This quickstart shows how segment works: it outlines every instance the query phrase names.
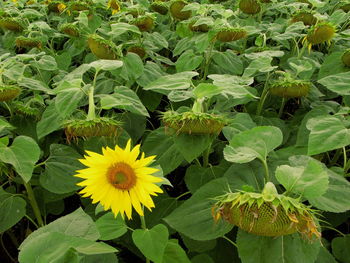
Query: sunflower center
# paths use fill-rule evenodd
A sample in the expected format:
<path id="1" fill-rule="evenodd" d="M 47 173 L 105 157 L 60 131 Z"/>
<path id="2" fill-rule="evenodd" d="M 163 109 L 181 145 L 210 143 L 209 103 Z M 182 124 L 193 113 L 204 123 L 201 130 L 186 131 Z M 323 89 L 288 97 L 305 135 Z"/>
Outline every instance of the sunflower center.
<path id="1" fill-rule="evenodd" d="M 131 166 L 127 164 L 122 162 L 120 162 L 113 165 L 109 168 L 107 173 L 108 181 L 116 188 L 123 190 L 130 190 L 136 183 L 136 176 L 134 171 Z"/>

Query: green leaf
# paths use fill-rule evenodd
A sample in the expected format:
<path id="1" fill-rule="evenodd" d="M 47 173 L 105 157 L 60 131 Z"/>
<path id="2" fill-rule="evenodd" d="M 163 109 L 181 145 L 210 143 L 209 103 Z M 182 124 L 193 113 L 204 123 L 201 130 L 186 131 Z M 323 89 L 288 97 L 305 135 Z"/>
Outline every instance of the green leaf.
<path id="1" fill-rule="evenodd" d="M 206 254 L 200 254 L 195 256 L 191 259 L 191 262 L 193 263 L 215 263 L 211 257 Z"/>
<path id="2" fill-rule="evenodd" d="M 11 130 L 15 128 L 8 122 L 4 119 L 0 119 L 0 133 L 1 133 L 6 130 Z"/>
<path id="3" fill-rule="evenodd" d="M 177 242 L 177 240 L 171 239 L 171 241 L 170 239 L 166 245 L 166 248 L 164 254 L 163 260 L 160 262 L 165 263 L 191 263 L 191 262 L 188 258 L 185 251 L 182 248 Z"/>
<path id="4" fill-rule="evenodd" d="M 162 224 L 158 224 L 151 229 L 137 229 L 132 233 L 132 237 L 133 241 L 136 246 L 142 253 L 145 257 L 156 263 L 162 262 L 162 260 L 166 246 L 167 246 L 168 238 L 169 234 L 166 226 Z"/>
<path id="5" fill-rule="evenodd" d="M 105 254 L 117 252 L 116 249 L 106 244 L 100 242 L 96 242 L 82 238 L 67 235 L 63 233 L 57 232 L 47 232 L 42 234 L 35 237 L 31 242 L 20 248 L 19 259 L 20 263 L 34 262 L 39 263 L 45 263 L 49 262 L 62 263 L 71 262 L 71 258 L 74 254 L 93 255 Z"/>
<path id="6" fill-rule="evenodd" d="M 123 86 L 117 86 L 119 87 L 115 87 L 114 92 L 112 95 L 107 95 L 103 94 L 98 96 L 101 98 L 101 108 L 103 109 L 107 109 L 116 108 L 126 110 L 132 112 L 136 114 L 141 115 L 148 117 L 149 117 L 149 114 L 147 110 L 142 103 L 139 98 L 133 90 L 127 87 Z"/>
<path id="7" fill-rule="evenodd" d="M 50 146 L 50 154 L 49 158 L 45 161 L 45 171 L 40 177 L 40 183 L 43 187 L 49 191 L 58 194 L 70 193 L 80 188 L 75 184 L 82 180 L 73 176 L 76 172 L 76 170 L 82 169 L 85 167 L 77 160 L 83 157 L 72 148 L 66 145 L 52 144 Z"/>
<path id="8" fill-rule="evenodd" d="M 324 115 L 309 119 L 306 126 L 310 131 L 309 139 L 308 144 L 308 154 L 313 155 L 321 153 L 340 148 L 346 146 L 350 144 L 350 135 L 349 131 L 345 126 L 343 122 L 338 118 L 334 116 Z"/>
<path id="9" fill-rule="evenodd" d="M 110 25 L 111 27 L 111 31 L 108 33 L 114 38 L 116 38 L 121 35 L 127 32 L 134 33 L 140 35 L 141 33 L 138 27 L 133 25 L 131 25 L 127 23 L 114 23 Z"/>
<path id="10" fill-rule="evenodd" d="M 350 80 L 350 72 L 349 71 L 345 72 L 344 72 L 333 75 L 330 75 L 319 80 L 317 81 L 328 89 L 338 94 L 343 95 L 350 95 L 350 88 L 348 84 Z M 342 62 L 337 62 L 340 63 Z"/>
<path id="11" fill-rule="evenodd" d="M 135 80 L 141 76 L 144 70 L 143 63 L 141 59 L 137 54 L 130 52 L 125 56 L 123 58 L 123 67 L 121 72 L 120 75 L 122 77 L 126 80 Z"/>
<path id="12" fill-rule="evenodd" d="M 302 239 L 299 234 L 288 235 L 277 237 L 267 237 L 250 234 L 239 229 L 237 236 L 237 244 L 239 256 L 243 263 L 278 263 L 282 262 L 291 263 L 313 263 L 316 259 L 321 246 L 319 241 L 312 242 Z"/>
<path id="13" fill-rule="evenodd" d="M 40 149 L 38 145 L 32 138 L 24 136 L 17 136 L 10 147 L 7 147 L 0 143 L 0 159 L 1 161 L 12 165 L 25 182 L 27 182 L 31 179 L 35 164 L 39 160 L 40 154 Z"/>
<path id="14" fill-rule="evenodd" d="M 309 202 L 314 206 L 319 209 L 330 212 L 339 213 L 344 212 L 350 209 L 350 204 L 349 200 L 350 192 L 350 183 L 343 177 L 328 169 L 327 170 L 329 178 L 329 185 L 326 193 L 319 197 L 313 198 L 309 198 Z"/>
<path id="15" fill-rule="evenodd" d="M 320 68 L 318 75 L 318 79 L 320 80 L 324 78 L 325 77 L 336 74 L 341 73 L 348 71 L 347 67 L 342 63 L 340 63 L 343 52 L 333 52 L 326 56 Z"/>
<path id="16" fill-rule="evenodd" d="M 261 57 L 259 58 L 254 60 L 250 63 L 248 67 L 245 68 L 244 72 L 243 77 L 250 77 L 254 75 L 258 72 L 263 72 L 261 73 L 269 72 L 278 67 L 274 66 L 271 66 L 272 58 L 273 57 Z"/>
<path id="17" fill-rule="evenodd" d="M 110 240 L 123 236 L 127 231 L 127 227 L 124 221 L 119 214 L 116 219 L 114 215 L 114 214 L 110 212 L 104 215 L 98 219 L 96 221 L 96 225 L 100 234 L 101 235 L 99 239 L 102 240 Z"/>
<path id="18" fill-rule="evenodd" d="M 48 55 L 44 55 L 39 61 L 35 62 L 32 62 L 40 69 L 49 71 L 53 71 L 57 69 L 57 64 L 55 58 L 52 58 L 54 57 Z"/>
<path id="19" fill-rule="evenodd" d="M 145 64 L 144 70 L 141 76 L 137 79 L 137 83 L 142 87 L 144 87 L 146 86 L 153 81 L 157 80 L 159 78 L 165 74 L 162 70 L 156 63 L 149 61 L 147 61 L 146 66 Z"/>
<path id="20" fill-rule="evenodd" d="M 329 251 L 323 245 L 320 249 L 318 256 L 318 257 L 315 263 L 337 263 L 336 259 L 335 259 Z"/>
<path id="21" fill-rule="evenodd" d="M 239 57 L 231 50 L 228 50 L 224 52 L 213 52 L 212 60 L 219 66 L 222 71 L 223 74 L 241 75 L 243 72 L 243 63 Z"/>
<path id="22" fill-rule="evenodd" d="M 193 50 L 190 49 L 183 53 L 177 60 L 175 64 L 177 72 L 182 72 L 194 70 L 201 64 L 203 60 L 203 56 L 196 55 L 193 51 Z"/>
<path id="23" fill-rule="evenodd" d="M 94 68 L 98 71 L 102 70 L 109 71 L 115 70 L 123 66 L 123 62 L 118 60 L 107 60 L 99 59 L 101 60 L 97 60 L 90 63 L 89 66 L 93 67 Z"/>
<path id="24" fill-rule="evenodd" d="M 53 90 L 48 87 L 44 82 L 31 78 L 30 78 L 23 77 L 18 80 L 18 85 L 22 87 L 22 86 L 35 91 L 42 91 L 46 93 L 46 94 L 53 95 L 55 94 Z"/>
<path id="25" fill-rule="evenodd" d="M 229 125 L 228 125 L 223 128 L 223 133 L 225 137 L 228 141 L 232 140 L 233 137 L 243 131 L 249 130 L 255 127 L 256 127 L 256 125 L 248 113 L 238 113 L 231 119 L 230 120 Z"/>
<path id="26" fill-rule="evenodd" d="M 22 219 L 23 217 L 26 213 L 26 201 L 20 197 L 6 192 L 0 188 L 0 233 L 2 233 L 9 229 Z"/>
<path id="27" fill-rule="evenodd" d="M 205 97 L 210 98 L 221 93 L 224 89 L 224 88 L 208 83 L 200 83 L 193 91 L 194 95 L 198 98 L 202 98 Z"/>
<path id="28" fill-rule="evenodd" d="M 350 249 L 349 251 L 350 243 L 350 235 L 348 235 L 341 237 L 337 237 L 332 240 L 332 250 L 334 255 L 340 262 L 345 263 L 350 263 Z"/>
<path id="29" fill-rule="evenodd" d="M 300 194 L 304 196 L 308 199 L 318 197 L 322 195 L 327 191 L 328 185 L 328 174 L 321 163 L 311 158 L 304 156 L 297 156 L 299 164 L 301 158 L 304 165 L 295 164 L 291 166 L 287 165 L 282 165 L 277 168 L 275 174 L 276 178 L 285 188 L 289 192 Z M 293 162 L 293 157 L 290 157 L 291 163 Z"/>
<path id="30" fill-rule="evenodd" d="M 213 180 L 203 186 L 195 192 L 191 198 L 187 200 L 179 207 L 172 211 L 172 213 L 163 219 L 172 227 L 172 228 L 194 240 L 211 240 L 222 236 L 231 230 L 233 226 L 221 220 L 215 224 L 211 212 L 212 205 L 216 202 L 213 198 L 219 195 L 221 195 L 228 191 L 228 184 L 227 179 L 221 178 L 219 179 Z"/>
<path id="31" fill-rule="evenodd" d="M 195 136 L 187 134 L 180 134 L 175 136 L 174 137 L 174 143 L 178 151 L 182 154 L 186 161 L 191 162 L 196 158 L 202 154 L 210 145 L 213 139 L 210 135 L 197 135 Z"/>
<path id="32" fill-rule="evenodd" d="M 154 81 L 153 81 L 143 88 L 146 90 L 153 90 L 160 93 L 165 94 L 167 95 L 170 91 L 175 90 L 181 90 L 188 89 L 191 85 L 191 80 L 193 77 L 198 75 L 198 73 L 196 72 L 180 72 L 182 73 L 178 73 L 170 75 L 163 76 Z"/>
<path id="33" fill-rule="evenodd" d="M 30 234 L 22 243 L 19 248 L 20 250 L 24 250 L 26 246 L 34 243 L 37 238 L 44 234 L 51 233 L 60 233 L 66 235 L 66 236 L 77 237 L 88 240 L 93 241 L 97 240 L 100 236 L 97 228 L 93 220 L 80 208 L 71 213 L 56 220 L 45 226 L 38 229 Z"/>
<path id="34" fill-rule="evenodd" d="M 224 158 L 228 161 L 236 163 L 246 163 L 251 161 L 257 158 L 263 161 L 265 160 L 269 152 L 278 147 L 282 142 L 283 138 L 281 130 L 279 128 L 272 126 L 259 126 L 250 130 L 244 131 L 239 134 L 234 136 L 229 145 L 225 147 L 224 152 Z"/>

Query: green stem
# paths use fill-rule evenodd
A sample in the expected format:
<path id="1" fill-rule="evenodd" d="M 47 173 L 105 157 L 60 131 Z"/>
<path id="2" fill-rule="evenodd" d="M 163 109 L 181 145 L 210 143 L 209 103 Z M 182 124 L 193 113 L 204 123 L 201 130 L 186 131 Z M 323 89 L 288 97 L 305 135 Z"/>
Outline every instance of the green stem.
<path id="1" fill-rule="evenodd" d="M 27 183 L 24 182 L 24 185 L 26 189 L 28 196 L 28 198 L 32 207 L 33 211 L 38 223 L 39 227 L 45 226 L 44 225 L 44 223 L 42 217 L 37 201 L 36 201 L 34 193 L 31 185 L 29 182 Z"/>
<path id="2" fill-rule="evenodd" d="M 338 149 L 337 149 L 330 163 L 329 162 L 329 166 L 332 166 L 336 164 L 338 160 L 342 153 L 342 149 L 340 148 Z"/>
<path id="3" fill-rule="evenodd" d="M 24 215 L 36 228 L 40 228 L 39 227 L 31 217 L 30 217 L 26 214 Z"/>
<path id="4" fill-rule="evenodd" d="M 298 55 L 298 59 L 300 59 L 304 53 L 307 47 L 306 43 L 304 43 L 302 48 Z"/>
<path id="5" fill-rule="evenodd" d="M 14 259 L 9 252 L 6 247 L 3 241 L 3 234 L 1 234 L 0 237 L 0 241 L 1 245 L 3 248 L 3 249 L 8 257 L 9 257 L 12 262 L 16 262 L 18 261 Z"/>
<path id="6" fill-rule="evenodd" d="M 266 183 L 270 181 L 269 171 L 268 166 L 266 160 L 261 160 L 262 163 L 264 167 L 265 173 L 265 182 L 266 180 L 265 184 Z"/>
<path id="7" fill-rule="evenodd" d="M 142 229 L 146 230 L 147 229 L 146 224 L 145 217 L 144 216 L 140 216 L 141 224 Z M 150 261 L 147 257 L 146 259 L 146 263 L 150 263 Z"/>
<path id="8" fill-rule="evenodd" d="M 287 100 L 284 98 L 282 98 L 282 100 L 278 115 L 279 118 L 281 118 L 283 113 L 283 110 L 285 106 Z"/>
<path id="9" fill-rule="evenodd" d="M 95 119 L 96 115 L 95 112 L 94 95 L 94 90 L 96 86 L 97 74 L 98 76 L 99 70 L 96 70 L 96 73 L 95 73 L 92 86 L 91 86 L 88 94 L 89 100 L 89 104 L 87 120 L 91 120 Z"/>
<path id="10" fill-rule="evenodd" d="M 231 240 L 227 237 L 226 236 L 222 236 L 222 238 L 226 240 L 230 243 L 237 248 L 237 244 Z"/>
<path id="11" fill-rule="evenodd" d="M 207 148 L 203 154 L 203 167 L 208 167 L 209 163 L 209 157 L 211 149 L 211 143 L 208 148 Z"/>
<path id="12" fill-rule="evenodd" d="M 270 77 L 270 73 L 268 73 L 266 78 L 264 88 L 261 96 L 260 99 L 257 109 L 256 115 L 259 116 L 260 116 L 267 96 L 269 92 L 268 91 L 268 82 Z"/>
<path id="13" fill-rule="evenodd" d="M 343 166 L 344 172 L 346 171 L 347 161 L 346 148 L 344 147 L 346 146 L 342 147 L 343 151 L 343 162 L 344 162 Z"/>
<path id="14" fill-rule="evenodd" d="M 207 76 L 210 62 L 212 54 L 213 49 L 216 41 L 216 38 L 214 38 L 211 43 L 209 49 L 209 51 L 206 57 L 205 64 L 204 72 L 203 75 L 202 79 L 205 80 Z"/>

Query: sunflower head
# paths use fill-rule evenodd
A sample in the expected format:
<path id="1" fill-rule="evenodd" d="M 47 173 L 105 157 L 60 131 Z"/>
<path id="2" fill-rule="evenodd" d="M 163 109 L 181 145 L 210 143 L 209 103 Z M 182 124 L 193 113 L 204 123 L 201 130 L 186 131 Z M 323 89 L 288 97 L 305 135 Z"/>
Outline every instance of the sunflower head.
<path id="1" fill-rule="evenodd" d="M 248 14 L 256 14 L 260 12 L 261 11 L 261 7 L 259 1 L 257 0 L 240 0 L 239 4 L 239 8 L 243 13 Z"/>
<path id="2" fill-rule="evenodd" d="M 9 101 L 15 98 L 20 94 L 21 90 L 22 89 L 17 86 L 13 85 L 0 85 L 0 102 L 7 101 Z"/>
<path id="3" fill-rule="evenodd" d="M 311 27 L 306 37 L 306 40 L 308 44 L 310 49 L 312 45 L 320 44 L 326 42 L 330 43 L 330 42 L 334 36 L 336 31 L 336 29 L 331 23 L 327 22 L 321 22 Z"/>
<path id="4" fill-rule="evenodd" d="M 151 197 L 163 192 L 161 188 L 155 184 L 163 182 L 163 179 L 152 175 L 159 170 L 147 166 L 152 163 L 156 156 L 145 157 L 143 152 L 139 158 L 140 152 L 140 145 L 136 145 L 132 150 L 130 139 L 124 149 L 117 146 L 113 149 L 107 147 L 102 149 L 102 154 L 86 151 L 87 155 L 79 161 L 88 167 L 77 171 L 76 177 L 85 179 L 77 185 L 84 187 L 80 192 L 84 197 L 91 197 L 93 203 L 99 203 L 107 210 L 111 209 L 116 217 L 119 213 L 124 218 L 125 214 L 129 220 L 132 216 L 132 206 L 139 215 L 143 216 L 143 206 L 150 210 L 155 206 Z"/>
<path id="5" fill-rule="evenodd" d="M 180 0 L 176 0 L 172 2 L 170 6 L 170 12 L 173 18 L 180 20 L 185 20 L 190 18 L 192 14 L 192 13 L 190 10 L 186 11 L 182 11 L 182 9 L 188 4 L 184 1 Z"/>
<path id="6" fill-rule="evenodd" d="M 161 1 L 155 1 L 157 2 L 153 2 L 150 7 L 151 7 L 152 10 L 162 15 L 166 15 L 168 12 L 168 6 L 164 3 Z"/>
<path id="7" fill-rule="evenodd" d="M 50 12 L 61 13 L 67 6 L 61 1 L 52 1 L 48 3 L 48 9 Z"/>
<path id="8" fill-rule="evenodd" d="M 303 22 L 305 26 L 311 26 L 316 24 L 317 23 L 317 19 L 312 13 L 305 11 L 300 11 L 302 12 L 298 12 L 292 16 L 291 22 L 294 23 L 299 22 Z"/>
<path id="9" fill-rule="evenodd" d="M 189 29 L 193 32 L 201 32 L 205 33 L 209 31 L 210 27 L 206 24 L 195 25 L 195 24 L 197 20 L 196 18 L 192 18 L 189 23 L 188 25 Z"/>
<path id="10" fill-rule="evenodd" d="M 29 37 L 19 36 L 21 37 L 17 37 L 15 41 L 17 47 L 20 48 L 36 48 L 41 49 L 42 47 L 42 42 L 39 38 L 35 38 Z"/>
<path id="11" fill-rule="evenodd" d="M 16 114 L 21 115 L 25 117 L 31 117 L 37 119 L 40 117 L 41 110 L 40 109 L 36 107 L 32 107 L 31 105 L 27 105 L 20 101 L 15 101 L 17 102 L 13 102 L 12 104 L 16 113 Z"/>
<path id="12" fill-rule="evenodd" d="M 7 30 L 15 32 L 20 32 L 24 30 L 23 22 L 19 19 L 17 18 L 7 17 L 3 17 L 1 18 L 0 19 L 0 27 Z"/>
<path id="13" fill-rule="evenodd" d="M 274 95 L 286 98 L 296 98 L 303 97 L 307 96 L 311 87 L 311 83 L 307 81 L 300 80 L 289 78 L 282 78 L 284 79 L 277 80 L 272 83 L 270 87 L 269 92 Z"/>
<path id="14" fill-rule="evenodd" d="M 148 16 L 143 16 L 139 17 L 133 21 L 133 24 L 138 27 L 141 32 L 147 32 L 153 29 L 154 25 L 154 21 L 152 17 Z"/>
<path id="15" fill-rule="evenodd" d="M 68 7 L 70 11 L 74 11 L 78 12 L 83 11 L 90 11 L 91 7 L 90 3 L 83 1 L 71 1 L 71 2 Z"/>
<path id="16" fill-rule="evenodd" d="M 121 3 L 120 5 L 119 1 L 115 0 L 109 0 L 107 6 L 108 10 L 110 7 L 112 11 L 112 15 L 116 14 L 116 13 L 120 12 L 121 8 Z"/>
<path id="17" fill-rule="evenodd" d="M 92 34 L 88 36 L 88 45 L 92 53 L 97 57 L 101 59 L 108 59 L 112 60 L 117 58 L 117 56 L 115 52 L 114 53 L 115 46 L 113 42 L 105 39 L 96 34 Z"/>
<path id="18" fill-rule="evenodd" d="M 347 50 L 343 53 L 343 54 L 341 58 L 343 63 L 344 63 L 345 66 L 350 67 L 350 49 L 349 49 Z"/>
<path id="19" fill-rule="evenodd" d="M 245 231 L 256 235 L 267 236 L 279 236 L 291 234 L 298 232 L 302 234 L 309 239 L 320 238 L 321 235 L 317 227 L 317 223 L 314 211 L 309 208 L 296 199 L 284 195 L 278 194 L 274 184 L 268 182 L 261 193 L 247 191 L 231 192 L 215 198 L 217 201 L 212 208 L 212 213 L 213 217 L 216 222 L 221 218 L 230 223 L 239 227 Z"/>
<path id="20" fill-rule="evenodd" d="M 346 13 L 350 11 L 350 3 L 346 3 L 348 4 L 345 4 L 339 7 L 341 9 L 345 12 L 346 12 Z"/>
<path id="21" fill-rule="evenodd" d="M 188 112 L 180 113 L 173 111 L 168 111 L 163 113 L 162 120 L 165 127 L 174 130 L 177 134 L 181 133 L 192 134 L 196 135 L 197 134 L 216 134 L 220 133 L 222 129 L 226 124 L 227 122 L 225 118 L 221 116 L 208 113 L 202 113 Z"/>
<path id="22" fill-rule="evenodd" d="M 80 36 L 80 32 L 79 28 L 75 25 L 70 23 L 63 23 L 59 28 L 60 31 L 69 36 L 74 37 L 78 37 Z"/>
<path id="23" fill-rule="evenodd" d="M 65 134 L 69 143 L 72 139 L 77 140 L 79 137 L 84 139 L 92 137 L 98 137 L 102 136 L 111 137 L 116 136 L 121 129 L 121 123 L 113 119 L 105 117 L 101 117 L 91 120 L 69 120 L 64 124 L 65 128 Z"/>
<path id="24" fill-rule="evenodd" d="M 146 55 L 146 49 L 145 51 L 144 47 L 140 46 L 136 46 L 136 45 L 134 46 L 130 46 L 127 50 L 128 54 L 129 52 L 137 54 L 141 59 L 145 57 Z"/>
<path id="25" fill-rule="evenodd" d="M 246 37 L 247 35 L 247 31 L 241 28 L 227 27 L 223 27 L 219 29 L 216 35 L 216 39 L 217 39 L 222 42 L 229 42 L 238 40 Z"/>

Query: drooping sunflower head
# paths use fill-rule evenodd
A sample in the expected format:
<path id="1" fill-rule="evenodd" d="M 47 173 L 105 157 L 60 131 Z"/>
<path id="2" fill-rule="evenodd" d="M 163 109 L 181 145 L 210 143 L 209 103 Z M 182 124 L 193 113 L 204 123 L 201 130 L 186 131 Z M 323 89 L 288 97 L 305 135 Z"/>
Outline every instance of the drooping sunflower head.
<path id="1" fill-rule="evenodd" d="M 292 16 L 291 21 L 292 23 L 301 22 L 303 22 L 305 26 L 311 26 L 316 24 L 317 22 L 317 18 L 310 12 L 305 11 L 301 11 L 296 13 Z"/>
<path id="2" fill-rule="evenodd" d="M 150 210 L 155 207 L 154 203 L 151 197 L 163 192 L 161 188 L 155 184 L 160 183 L 164 180 L 153 175 L 158 169 L 147 166 L 152 163 L 156 156 L 145 157 L 143 152 L 139 158 L 140 152 L 140 144 L 131 149 L 131 141 L 129 140 L 124 150 L 118 146 L 113 149 L 107 147 L 102 149 L 102 154 L 86 151 L 87 155 L 79 161 L 88 167 L 77 171 L 76 177 L 85 179 L 77 185 L 84 187 L 80 192 L 84 197 L 91 197 L 93 203 L 99 203 L 107 210 L 111 209 L 116 217 L 119 213 L 124 218 L 125 214 L 129 220 L 132 218 L 132 208 L 134 208 L 139 215 L 143 216 L 143 206 Z"/>
<path id="3" fill-rule="evenodd" d="M 79 28 L 75 25 L 70 23 L 63 23 L 59 28 L 60 31 L 69 36 L 74 37 L 78 37 L 80 36 L 80 32 Z"/>
<path id="4" fill-rule="evenodd" d="M 261 7 L 259 1 L 257 0 L 240 0 L 239 4 L 239 8 L 243 13 L 248 14 L 256 14 L 260 12 L 261 11 Z"/>
<path id="5" fill-rule="evenodd" d="M 173 111 L 168 111 L 163 113 L 162 120 L 165 127 L 174 130 L 177 134 L 181 133 L 194 134 L 216 134 L 220 133 L 222 129 L 227 123 L 226 119 L 220 115 L 216 115 L 208 113 L 202 113 L 188 112 L 180 113 Z"/>
<path id="6" fill-rule="evenodd" d="M 349 49 L 347 50 L 343 53 L 343 54 L 341 58 L 343 63 L 344 63 L 345 66 L 350 67 L 350 49 Z"/>
<path id="7" fill-rule="evenodd" d="M 88 1 L 71 1 L 68 7 L 70 11 L 74 11 L 78 12 L 83 11 L 90 11 L 91 9 L 91 5 L 92 3 Z"/>
<path id="8" fill-rule="evenodd" d="M 229 42 L 238 40 L 246 37 L 247 36 L 247 32 L 245 29 L 233 27 L 223 27 L 219 28 L 215 38 L 222 42 Z"/>
<path id="9" fill-rule="evenodd" d="M 335 26 L 328 22 L 322 22 L 315 25 L 310 28 L 308 33 L 304 40 L 305 41 L 307 41 L 309 52 L 311 49 L 312 45 L 320 44 L 323 43 L 327 42 L 329 45 L 336 32 L 336 30 Z"/>
<path id="10" fill-rule="evenodd" d="M 239 227 L 245 231 L 256 235 L 267 236 L 279 236 L 291 234 L 298 232 L 311 240 L 315 237 L 319 239 L 321 235 L 318 230 L 315 212 L 303 204 L 298 200 L 278 193 L 274 185 L 270 182 L 268 182 L 261 193 L 250 192 L 248 191 L 231 192 L 216 198 L 217 201 L 212 208 L 212 213 L 213 217 L 216 222 L 221 218 L 230 223 Z"/>
<path id="11" fill-rule="evenodd" d="M 20 32 L 24 30 L 24 26 L 22 20 L 21 20 L 17 18 L 7 17 L 1 17 L 0 20 L 0 27 L 7 30 L 15 32 Z"/>
<path id="12" fill-rule="evenodd" d="M 92 34 L 88 36 L 88 45 L 92 53 L 97 57 L 101 59 L 108 59 L 112 60 L 117 58 L 117 56 L 114 50 L 115 48 L 115 44 L 111 41 L 105 39 L 96 34 Z"/>
<path id="13" fill-rule="evenodd" d="M 134 46 L 130 46 L 127 50 L 128 54 L 129 52 L 137 54 L 141 59 L 145 57 L 146 55 L 146 51 L 144 47 L 136 45 L 132 45 Z"/>
<path id="14" fill-rule="evenodd" d="M 144 15 L 145 14 L 145 10 L 141 8 L 137 8 L 133 7 L 132 8 L 128 8 L 126 11 L 126 13 L 130 15 L 134 18 L 136 18 L 141 15 Z"/>
<path id="15" fill-rule="evenodd" d="M 64 11 L 67 7 L 67 5 L 61 1 L 50 1 L 48 4 L 48 10 L 51 12 L 60 13 Z"/>
<path id="16" fill-rule="evenodd" d="M 0 85 L 0 102 L 7 101 L 9 101 L 17 97 L 21 92 L 21 88 L 15 85 Z"/>
<path id="17" fill-rule="evenodd" d="M 79 137 L 84 139 L 92 137 L 99 137 L 104 136 L 109 137 L 116 136 L 121 129 L 121 123 L 113 119 L 105 117 L 100 117 L 90 120 L 70 120 L 66 121 L 64 125 L 65 129 L 65 134 L 69 143 L 72 139 L 77 140 Z"/>
<path id="18" fill-rule="evenodd" d="M 119 1 L 115 0 L 109 0 L 107 6 L 108 10 L 110 7 L 112 11 L 112 15 L 116 14 L 116 13 L 120 12 L 121 8 L 121 3 L 120 5 Z"/>
<path id="19" fill-rule="evenodd" d="M 274 95 L 286 98 L 296 98 L 303 97 L 307 96 L 311 87 L 311 83 L 307 81 L 294 79 L 290 78 L 283 78 L 272 82 L 270 87 L 269 92 Z"/>
<path id="20" fill-rule="evenodd" d="M 341 5 L 339 8 L 345 12 L 348 13 L 350 10 L 350 3 L 346 3 L 346 4 Z"/>
<path id="21" fill-rule="evenodd" d="M 42 47 L 42 41 L 39 39 L 41 38 L 29 37 L 20 36 L 16 38 L 15 42 L 17 47 L 22 48 L 37 48 L 41 49 Z"/>
<path id="22" fill-rule="evenodd" d="M 150 7 L 151 7 L 152 10 L 162 15 L 166 15 L 168 12 L 168 8 L 167 4 L 161 1 L 155 1 L 157 2 L 153 2 Z"/>
<path id="23" fill-rule="evenodd" d="M 139 17 L 133 21 L 133 24 L 138 27 L 141 32 L 147 32 L 153 29 L 154 25 L 154 19 L 152 17 L 148 16 L 143 16 Z"/>
<path id="24" fill-rule="evenodd" d="M 188 4 L 184 1 L 180 0 L 174 0 L 170 5 L 170 12 L 173 18 L 180 20 L 185 20 L 190 18 L 192 14 L 192 13 L 190 10 L 186 11 L 182 11 L 182 9 Z"/>
<path id="25" fill-rule="evenodd" d="M 16 101 L 12 103 L 12 105 L 16 114 L 21 115 L 25 117 L 31 117 L 37 119 L 40 117 L 41 110 L 39 107 L 35 107 L 31 105 L 24 104 L 24 103 L 20 101 Z"/>
<path id="26" fill-rule="evenodd" d="M 201 32 L 205 33 L 209 31 L 210 27 L 206 24 L 203 24 L 195 25 L 198 19 L 199 18 L 193 17 L 189 22 L 188 26 L 191 31 L 194 32 Z"/>

